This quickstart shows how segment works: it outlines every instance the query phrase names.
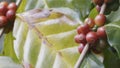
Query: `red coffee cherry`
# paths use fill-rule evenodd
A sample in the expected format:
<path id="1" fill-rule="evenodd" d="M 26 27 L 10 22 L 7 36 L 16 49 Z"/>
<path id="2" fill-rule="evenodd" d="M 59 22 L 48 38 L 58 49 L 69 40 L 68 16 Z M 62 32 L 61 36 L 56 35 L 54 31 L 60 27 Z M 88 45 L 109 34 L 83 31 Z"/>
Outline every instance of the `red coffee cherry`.
<path id="1" fill-rule="evenodd" d="M 82 25 L 77 28 L 77 32 L 78 34 L 82 33 L 86 35 L 87 33 L 91 31 L 91 30 L 88 24 L 84 24 Z"/>
<path id="2" fill-rule="evenodd" d="M 89 25 L 89 27 L 93 28 L 95 24 L 94 19 L 90 18 L 86 18 L 84 22 L 85 23 Z"/>
<path id="3" fill-rule="evenodd" d="M 7 11 L 8 10 L 6 5 L 0 4 L 0 15 L 5 15 Z"/>
<path id="4" fill-rule="evenodd" d="M 103 25 L 101 28 L 100 26 L 97 30 L 97 34 L 99 38 L 106 38 L 107 36 L 106 37 L 105 27 Z"/>
<path id="5" fill-rule="evenodd" d="M 11 9 L 16 11 L 17 9 L 17 5 L 13 2 L 9 4 L 8 7 L 9 11 Z"/>
<path id="6" fill-rule="evenodd" d="M 0 27 L 2 27 L 6 25 L 7 23 L 7 18 L 4 16 L 0 16 Z"/>
<path id="7" fill-rule="evenodd" d="M 83 50 L 85 45 L 81 43 L 78 47 L 79 54 L 80 52 L 81 54 Z"/>
<path id="8" fill-rule="evenodd" d="M 86 36 L 86 41 L 91 44 L 95 43 L 98 39 L 98 37 L 96 33 L 97 32 L 91 32 L 93 31 L 89 32 Z"/>
<path id="9" fill-rule="evenodd" d="M 102 14 L 100 14 L 96 16 L 95 19 L 95 24 L 98 26 L 103 26 L 104 25 L 106 20 L 106 16 Z"/>
<path id="10" fill-rule="evenodd" d="M 10 9 L 10 10 L 7 11 L 6 16 L 9 21 L 13 22 L 15 18 L 15 12 L 16 14 L 15 10 Z"/>
<path id="11" fill-rule="evenodd" d="M 80 43 L 79 36 L 80 35 L 76 35 L 74 38 L 74 39 L 76 43 Z"/>
<path id="12" fill-rule="evenodd" d="M 77 44 L 78 43 L 86 43 L 86 36 L 85 35 L 81 33 L 81 34 L 75 36 L 74 38 Z"/>

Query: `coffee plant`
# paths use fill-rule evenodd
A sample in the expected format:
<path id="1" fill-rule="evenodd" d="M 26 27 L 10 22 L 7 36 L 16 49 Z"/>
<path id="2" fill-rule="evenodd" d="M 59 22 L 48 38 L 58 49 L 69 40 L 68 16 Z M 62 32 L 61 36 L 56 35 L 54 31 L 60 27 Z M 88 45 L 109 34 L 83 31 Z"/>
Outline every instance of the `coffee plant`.
<path id="1" fill-rule="evenodd" d="M 120 68 L 120 0 L 0 0 L 0 68 Z"/>

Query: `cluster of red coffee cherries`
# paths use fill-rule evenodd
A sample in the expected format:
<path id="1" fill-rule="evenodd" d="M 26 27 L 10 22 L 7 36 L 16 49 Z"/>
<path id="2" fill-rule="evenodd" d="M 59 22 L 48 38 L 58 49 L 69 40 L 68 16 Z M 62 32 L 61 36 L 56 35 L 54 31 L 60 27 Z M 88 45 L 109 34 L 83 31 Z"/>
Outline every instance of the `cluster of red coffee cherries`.
<path id="1" fill-rule="evenodd" d="M 5 26 L 10 22 L 14 22 L 17 8 L 17 5 L 13 2 L 9 3 L 5 1 L 1 2 L 0 3 L 0 28 Z"/>
<path id="2" fill-rule="evenodd" d="M 81 53 L 82 52 L 84 48 L 87 43 L 91 46 L 89 47 L 94 49 L 91 49 L 94 51 L 96 49 L 94 48 L 98 46 L 93 44 L 95 44 L 102 39 L 106 39 L 107 37 L 105 30 L 104 23 L 105 25 L 106 20 L 106 16 L 105 15 L 100 13 L 100 14 L 97 15 L 94 19 L 90 18 L 86 18 L 83 25 L 80 25 L 77 29 L 77 34 L 74 38 L 76 43 L 80 44 L 78 47 L 78 51 Z M 102 4 L 105 3 L 111 2 L 111 0 L 93 0 L 93 1 L 95 4 L 100 6 L 100 8 Z"/>

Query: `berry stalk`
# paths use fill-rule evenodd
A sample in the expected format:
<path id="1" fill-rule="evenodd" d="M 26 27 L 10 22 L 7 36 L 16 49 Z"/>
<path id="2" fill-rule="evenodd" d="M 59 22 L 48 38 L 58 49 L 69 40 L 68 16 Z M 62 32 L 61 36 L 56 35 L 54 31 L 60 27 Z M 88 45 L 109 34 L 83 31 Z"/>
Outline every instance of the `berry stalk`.
<path id="1" fill-rule="evenodd" d="M 23 0 L 17 0 L 16 3 L 17 6 L 19 6 L 22 1 Z"/>
<path id="2" fill-rule="evenodd" d="M 74 68 L 80 68 L 81 65 L 84 58 L 86 54 L 89 49 L 89 44 L 86 44 L 77 62 L 78 63 L 76 63 Z"/>
<path id="3" fill-rule="evenodd" d="M 104 14 L 104 12 L 106 8 L 106 3 L 103 3 L 102 7 L 101 5 L 101 9 L 99 14 Z"/>

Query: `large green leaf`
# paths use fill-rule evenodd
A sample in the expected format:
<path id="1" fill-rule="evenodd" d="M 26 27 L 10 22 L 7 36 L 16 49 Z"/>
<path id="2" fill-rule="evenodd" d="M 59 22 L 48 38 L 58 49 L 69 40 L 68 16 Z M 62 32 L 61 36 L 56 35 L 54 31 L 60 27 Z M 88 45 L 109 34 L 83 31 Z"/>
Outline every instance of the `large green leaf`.
<path id="1" fill-rule="evenodd" d="M 116 21 L 118 22 L 111 23 L 107 25 L 106 26 L 106 30 L 108 38 L 108 41 L 110 45 L 116 49 L 119 56 L 120 58 L 120 41 L 119 43 L 120 39 L 120 35 L 119 37 L 120 29 L 120 21 Z"/>
<path id="2" fill-rule="evenodd" d="M 104 55 L 105 56 L 104 59 L 104 64 L 106 68 L 114 68 L 112 67 L 117 68 L 119 68 L 120 64 L 120 45 L 119 47 L 120 43 L 119 40 L 120 42 L 120 35 L 119 37 L 120 29 L 120 18 L 119 14 L 120 8 L 115 12 L 113 12 L 109 15 L 108 15 L 107 19 L 107 23 L 110 23 L 106 25 L 106 31 L 108 39 L 108 41 L 111 47 L 113 47 L 117 52 L 117 53 L 110 49 L 112 48 L 109 47 L 105 50 Z"/>
<path id="3" fill-rule="evenodd" d="M 120 58 L 120 46 L 119 48 L 120 42 L 119 44 L 120 36 L 119 37 L 120 28 L 119 30 L 120 24 L 120 16 L 119 15 L 120 7 L 116 12 L 112 12 L 107 18 L 108 22 L 109 23 L 111 24 L 106 25 L 106 31 L 108 38 L 108 40 L 109 44 L 117 50 L 117 51 Z M 114 33 L 114 34 L 113 35 L 113 33 Z"/>
<path id="4" fill-rule="evenodd" d="M 54 11 L 50 11 L 46 9 L 42 10 L 38 9 L 34 9 L 36 10 L 33 10 L 20 14 L 17 15 L 17 18 L 15 22 L 14 27 L 13 34 L 15 38 L 14 43 L 15 52 L 20 61 L 22 62 L 22 61 L 31 65 L 33 66 L 31 67 L 44 68 L 52 68 L 52 67 L 54 63 L 55 57 L 57 54 L 58 50 L 60 50 L 66 48 L 73 47 L 77 45 L 74 41 L 73 39 L 76 33 L 76 31 L 74 29 L 79 25 L 79 21 L 73 18 L 73 19 L 66 14 L 59 12 L 53 10 L 55 9 L 51 9 Z M 51 63 L 52 64 L 44 65 L 47 63 Z M 70 11 L 74 13 L 76 12 Z M 46 16 L 46 12 L 48 12 L 47 14 Z M 50 57 L 51 55 L 51 59 Z"/>

